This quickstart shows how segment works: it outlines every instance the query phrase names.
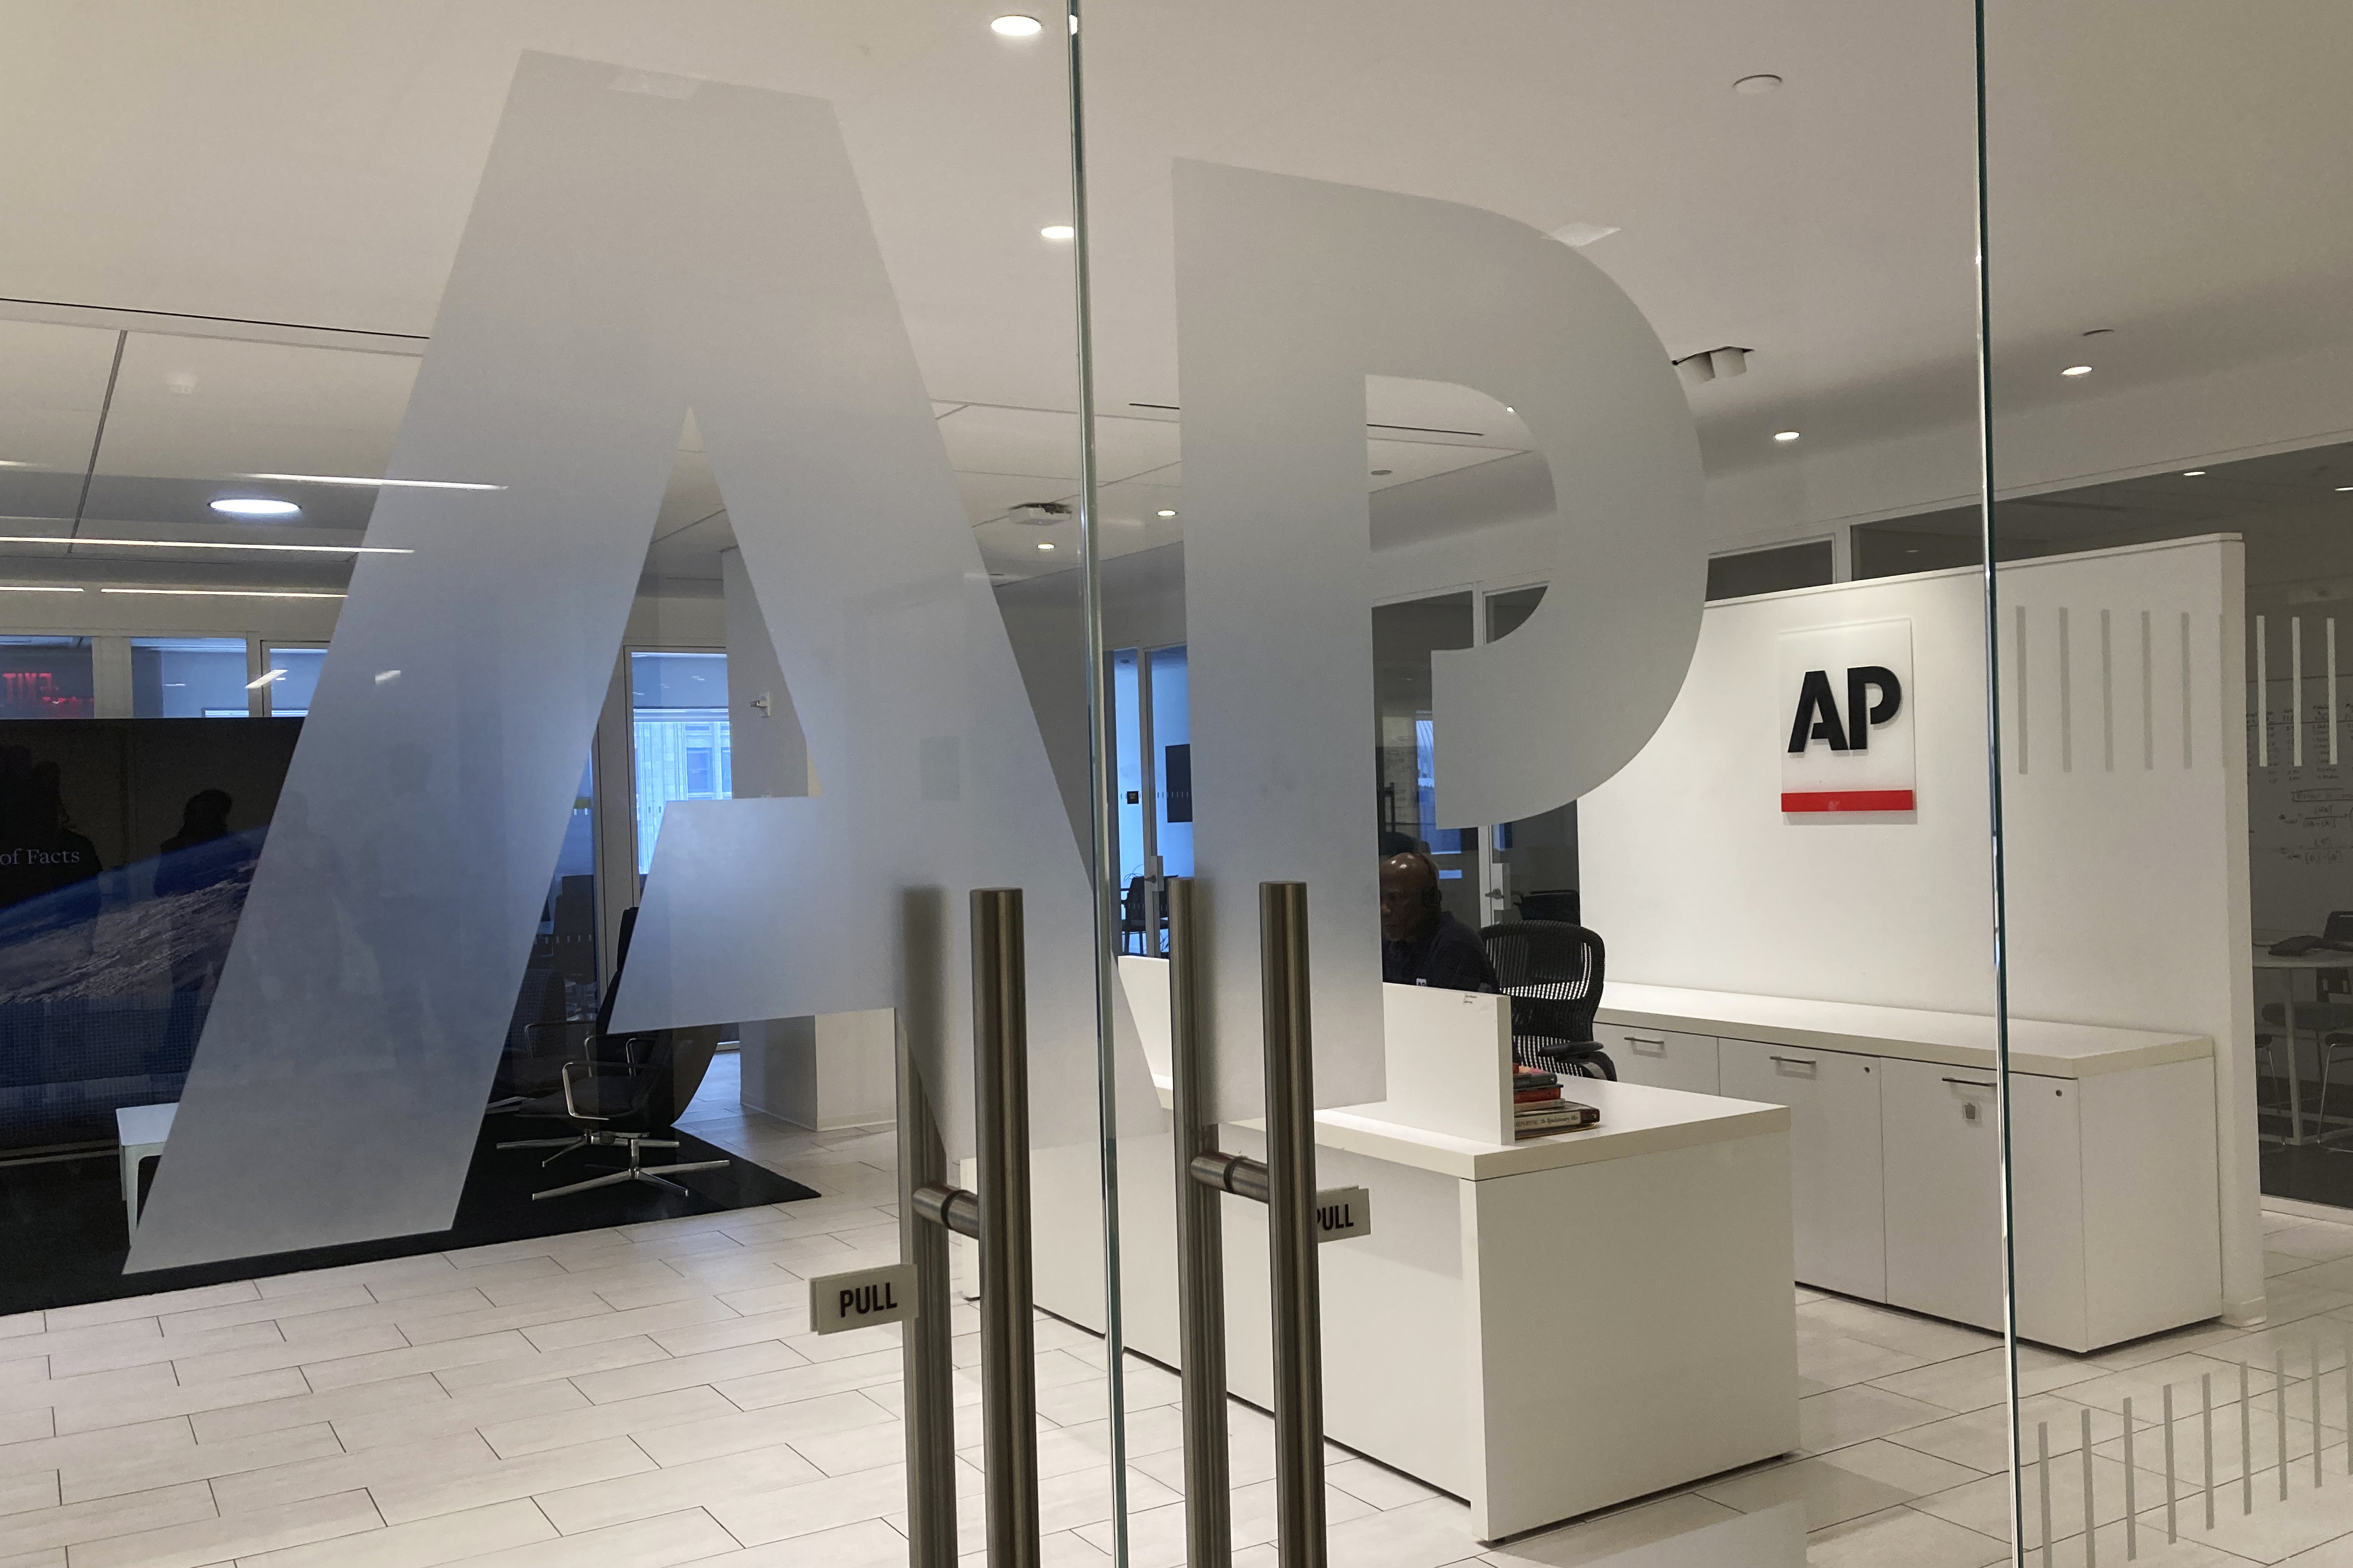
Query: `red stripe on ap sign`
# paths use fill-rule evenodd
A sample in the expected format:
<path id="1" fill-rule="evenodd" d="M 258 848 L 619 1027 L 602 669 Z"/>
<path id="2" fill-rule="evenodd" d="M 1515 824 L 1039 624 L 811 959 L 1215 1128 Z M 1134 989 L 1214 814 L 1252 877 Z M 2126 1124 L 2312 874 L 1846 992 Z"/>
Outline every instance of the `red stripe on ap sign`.
<path id="1" fill-rule="evenodd" d="M 1784 792 L 1781 796 L 1781 810 L 1786 814 L 1846 812 L 1900 812 L 1915 810 L 1915 791 L 1902 790 L 1800 792 Z"/>

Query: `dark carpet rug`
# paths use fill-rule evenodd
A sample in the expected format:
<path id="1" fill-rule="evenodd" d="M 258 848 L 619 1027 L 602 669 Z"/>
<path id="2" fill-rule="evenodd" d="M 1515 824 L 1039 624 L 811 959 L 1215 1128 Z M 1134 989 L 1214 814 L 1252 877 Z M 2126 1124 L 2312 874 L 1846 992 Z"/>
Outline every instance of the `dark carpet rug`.
<path id="1" fill-rule="evenodd" d="M 624 1152 L 602 1149 L 574 1152 L 543 1171 L 546 1150 L 499 1151 L 498 1142 L 562 1135 L 565 1125 L 545 1119 L 486 1117 L 453 1225 L 447 1231 L 123 1276 L 129 1244 L 115 1152 L 0 1168 L 0 1315 L 343 1265 L 795 1201 L 817 1196 L 815 1191 L 681 1131 L 679 1150 L 648 1151 L 647 1166 L 725 1158 L 727 1168 L 680 1175 L 683 1194 L 633 1182 L 534 1203 L 532 1193 L 626 1166 Z"/>

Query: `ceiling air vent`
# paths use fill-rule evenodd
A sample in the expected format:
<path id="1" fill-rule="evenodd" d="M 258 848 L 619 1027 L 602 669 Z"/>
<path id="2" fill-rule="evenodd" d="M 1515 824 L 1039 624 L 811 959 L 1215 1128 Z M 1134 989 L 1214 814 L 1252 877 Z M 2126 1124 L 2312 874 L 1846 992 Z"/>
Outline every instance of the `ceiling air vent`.
<path id="1" fill-rule="evenodd" d="M 1008 514 L 1008 521 L 1027 525 L 1048 525 L 1070 520 L 1072 514 L 1071 508 L 1066 503 L 1056 501 L 1034 501 L 1017 504 Z"/>
<path id="2" fill-rule="evenodd" d="M 1744 374 L 1747 367 L 1747 356 L 1752 351 L 1742 347 L 1724 346 L 1685 356 L 1672 362 L 1687 388 L 1694 388 L 1710 381 Z"/>

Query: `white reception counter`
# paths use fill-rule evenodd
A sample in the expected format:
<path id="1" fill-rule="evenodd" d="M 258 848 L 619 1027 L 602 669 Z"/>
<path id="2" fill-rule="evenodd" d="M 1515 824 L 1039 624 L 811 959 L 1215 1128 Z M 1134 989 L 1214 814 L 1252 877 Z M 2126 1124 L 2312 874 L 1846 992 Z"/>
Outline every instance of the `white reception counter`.
<path id="1" fill-rule="evenodd" d="M 1569 1093 L 1600 1108 L 1599 1127 L 1525 1143 L 1509 1142 L 1509 1030 L 1502 998 L 1388 986 L 1389 1100 L 1318 1114 L 1319 1185 L 1363 1185 L 1373 1196 L 1373 1235 L 1321 1248 L 1326 1430 L 1330 1438 L 1469 1500 L 1478 1538 L 1494 1540 L 1789 1451 L 1799 1441 L 1787 1109 L 1636 1084 L 1578 1082 Z M 1171 1138 L 1124 1139 L 1120 1152 L 1126 1326 L 1133 1348 L 1174 1365 L 1177 1354 Z M 1100 1321 L 1092 1150 L 1039 1152 L 1033 1179 L 1039 1304 L 1082 1321 Z M 1264 1210 L 1231 1197 L 1224 1205 L 1230 1388 L 1261 1405 L 1271 1389 Z M 1121 963 L 1155 1075 L 1166 1077 L 1165 963 L 1129 957 Z M 1263 1157 L 1255 1123 L 1225 1128 L 1224 1148 Z"/>

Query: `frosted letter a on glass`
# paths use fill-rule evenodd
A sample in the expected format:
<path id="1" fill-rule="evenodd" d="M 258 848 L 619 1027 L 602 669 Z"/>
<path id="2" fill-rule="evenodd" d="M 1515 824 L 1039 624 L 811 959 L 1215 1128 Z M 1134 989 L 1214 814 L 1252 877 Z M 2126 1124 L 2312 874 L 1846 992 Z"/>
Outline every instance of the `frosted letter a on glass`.
<path id="1" fill-rule="evenodd" d="M 1660 340 L 1615 283 L 1571 249 L 1515 221 L 1455 204 L 1180 160 L 1176 170 L 1176 276 L 1198 869 L 1209 923 L 1213 1111 L 1221 1120 L 1257 1114 L 1262 1097 L 1255 884 L 1302 879 L 1309 888 L 1317 1104 L 1342 1105 L 1383 1098 L 1365 378 L 1371 374 L 1464 384 L 1512 405 L 1550 464 L 1558 511 L 1549 590 L 1530 620 L 1490 647 L 1436 655 L 1433 676 L 1439 818 L 1462 827 L 1529 816 L 1578 796 L 1630 760 L 1667 712 L 1694 650 L 1704 587 L 1700 457 L 1689 411 Z"/>
<path id="2" fill-rule="evenodd" d="M 1035 1125 L 1076 1139 L 1091 1124 L 1092 1039 L 1087 885 L 829 108 L 819 101 L 713 83 L 667 82 L 659 93 L 615 66 L 524 54 L 491 152 L 387 473 L 502 484 L 501 491 L 385 489 L 367 542 L 415 552 L 361 559 L 128 1267 L 151 1269 L 446 1228 L 451 1219 L 687 410 L 695 410 L 826 795 L 754 801 L 735 832 L 733 881 L 787 892 L 747 911 L 713 886 L 696 917 L 754 936 L 735 950 L 761 966 L 764 1010 L 701 1016 L 681 966 L 720 1000 L 753 989 L 650 901 L 618 1000 L 623 1028 L 899 1005 L 955 1142 L 969 1137 L 965 889 L 993 881 L 1028 888 Z M 954 800 L 916 800 L 922 742 L 954 735 L 961 785 Z"/>

